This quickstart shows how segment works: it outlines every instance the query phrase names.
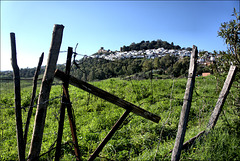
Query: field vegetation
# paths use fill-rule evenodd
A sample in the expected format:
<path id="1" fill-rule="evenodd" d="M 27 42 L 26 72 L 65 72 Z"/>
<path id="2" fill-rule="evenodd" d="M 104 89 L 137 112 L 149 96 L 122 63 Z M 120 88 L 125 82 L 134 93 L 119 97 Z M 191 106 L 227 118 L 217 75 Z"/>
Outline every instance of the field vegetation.
<path id="1" fill-rule="evenodd" d="M 161 120 L 158 124 L 143 118 L 134 114 L 130 115 L 108 143 L 100 154 L 97 160 L 168 160 L 172 157 L 169 151 L 173 148 L 181 109 L 185 90 L 186 79 L 150 79 L 138 81 L 134 80 L 125 80 L 117 78 L 113 78 L 102 81 L 92 82 L 92 84 L 111 93 L 116 95 L 121 98 L 139 106 L 151 112 L 160 116 Z M 119 117 L 124 113 L 123 109 L 94 96 L 75 87 L 70 86 L 69 90 L 77 127 L 77 133 L 82 159 L 87 160 L 112 127 Z M 207 160 L 226 160 L 231 159 L 240 160 L 240 155 L 239 146 L 240 142 L 239 131 L 239 110 L 233 104 L 231 99 L 227 99 L 223 112 L 213 132 L 202 140 L 197 142 L 189 151 L 182 151 L 182 159 Z M 213 75 L 206 77 L 197 77 L 190 114 L 187 132 L 185 138 L 186 141 L 201 131 L 205 129 L 221 89 L 217 85 L 217 80 Z M 17 160 L 17 146 L 14 107 L 14 94 L 11 90 L 8 85 L 2 83 L 1 87 L 3 91 L 0 98 L 1 112 L 0 122 L 1 122 L 0 160 Z M 60 82 L 56 82 L 51 91 L 43 139 L 41 154 L 48 153 L 40 157 L 41 160 L 54 160 L 54 149 L 49 152 L 51 148 L 55 147 L 55 143 L 57 136 L 57 132 L 62 89 Z M 62 160 L 70 160 L 74 159 L 74 152 L 69 124 L 66 115 L 64 129 L 62 151 Z M 28 106 L 30 102 L 31 94 L 31 86 L 25 86 L 22 89 L 22 107 L 25 107 L 22 113 L 24 122 L 26 121 Z M 34 121 L 32 117 L 28 138 L 26 154 L 28 152 L 31 140 L 31 137 Z M 236 88 L 232 88 L 229 95 L 229 98 L 237 97 L 235 94 Z M 35 116 L 36 107 L 32 115 Z M 23 85 L 29 83 L 23 81 Z"/>
<path id="2" fill-rule="evenodd" d="M 159 61 L 139 60 L 126 62 L 127 65 L 122 64 L 121 67 L 108 62 L 102 63 L 101 67 L 87 70 L 87 66 L 83 66 L 76 72 L 70 71 L 80 79 L 91 81 L 90 83 L 108 92 L 117 96 L 161 117 L 160 123 L 155 123 L 131 113 L 124 122 L 123 124 L 106 145 L 96 160 L 170 160 L 172 155 L 168 152 L 173 149 L 186 85 L 187 78 L 185 78 L 187 69 L 186 65 L 189 60 L 185 59 L 185 63 L 176 61 L 177 65 L 173 63 L 166 67 L 167 62 L 163 58 Z M 216 103 L 228 71 L 230 65 L 235 65 L 240 70 L 240 44 L 239 39 L 240 17 L 234 8 L 234 15 L 236 19 L 222 24 L 218 35 L 224 39 L 229 49 L 218 53 L 218 57 L 215 64 L 210 65 L 211 71 L 215 74 L 205 77 L 197 77 L 195 83 L 185 140 L 185 142 L 206 128 L 210 117 Z M 196 140 L 194 144 L 188 149 L 182 151 L 181 160 L 240 160 L 240 78 L 240 72 L 238 71 L 217 123 L 213 130 L 208 134 Z M 69 92 L 76 123 L 78 141 L 82 160 L 87 160 L 112 127 L 119 117 L 124 113 L 124 109 L 118 107 L 95 96 L 73 86 L 69 86 Z M 0 160 L 18 160 L 16 129 L 14 102 L 13 82 L 7 79 L 1 79 L 0 86 Z M 56 141 L 62 94 L 62 82 L 55 80 L 52 87 L 48 103 L 47 115 L 45 123 L 40 160 L 54 160 Z M 63 133 L 61 160 L 75 160 L 74 152 L 70 129 L 67 116 L 66 115 Z M 25 80 L 21 80 L 21 101 L 23 122 L 23 126 L 25 126 L 31 96 L 32 82 Z M 26 157 L 29 150 L 35 117 L 32 117 L 27 142 Z M 9 78 L 12 72 L 6 72 L 1 75 L 2 78 Z M 160 65 L 160 69 L 155 69 L 154 63 L 159 64 L 162 60 L 165 66 Z M 109 69 L 114 69 L 114 72 L 124 72 L 115 76 Z M 36 97 L 33 114 L 35 116 L 36 111 L 37 97 Z M 40 83 L 39 81 L 37 93 L 39 93 Z M 96 81 L 97 75 L 101 81 Z M 89 60 L 92 64 L 99 65 L 94 63 Z M 58 68 L 63 68 L 63 66 L 58 66 Z M 202 70 L 201 67 L 198 72 Z M 80 61 L 81 64 L 85 63 Z"/>

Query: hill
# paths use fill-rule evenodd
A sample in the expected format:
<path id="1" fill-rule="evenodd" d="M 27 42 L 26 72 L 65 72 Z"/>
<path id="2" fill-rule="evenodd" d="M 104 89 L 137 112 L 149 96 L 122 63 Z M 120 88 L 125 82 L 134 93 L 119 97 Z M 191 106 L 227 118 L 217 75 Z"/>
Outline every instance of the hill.
<path id="1" fill-rule="evenodd" d="M 93 81 L 119 77 L 123 78 L 132 75 L 132 78 L 141 79 L 155 78 L 172 77 L 178 77 L 182 76 L 182 77 L 186 76 L 188 71 L 189 61 L 189 57 L 181 58 L 177 56 L 169 54 L 167 54 L 160 58 L 158 57 L 153 59 L 145 58 L 139 58 L 135 59 L 133 58 L 117 59 L 113 61 L 102 58 L 98 58 L 86 57 L 76 61 L 78 65 L 72 64 L 71 73 L 74 76 L 85 81 Z M 36 68 L 25 68 L 20 70 L 20 78 L 29 78 L 33 77 L 35 72 Z M 198 66 L 198 70 L 197 74 L 200 75 L 204 72 L 209 72 L 212 70 L 207 66 L 199 64 Z M 6 72 L 0 72 L 1 79 L 7 78 L 12 80 L 13 75 L 11 70 Z M 57 68 L 63 71 L 65 70 L 65 64 L 58 64 Z M 44 67 L 41 68 L 40 74 L 44 73 Z"/>
<path id="2" fill-rule="evenodd" d="M 182 60 L 180 59 L 186 56 L 190 57 L 189 56 L 191 49 L 190 47 L 186 48 L 182 48 L 178 45 L 176 45 L 172 42 L 171 44 L 166 41 L 159 40 L 147 41 L 142 41 L 138 43 L 133 43 L 128 46 L 124 46 L 120 48 L 120 52 L 114 51 L 106 50 L 102 47 L 98 52 L 90 56 L 88 56 L 76 61 L 79 65 L 80 69 L 73 65 L 71 73 L 75 76 L 83 80 L 91 81 L 96 80 L 101 80 L 116 77 L 125 77 L 129 75 L 136 74 L 139 79 L 149 78 L 149 71 L 153 70 L 157 71 L 157 74 L 162 75 L 174 76 L 175 77 L 184 76 L 188 67 L 188 63 L 187 59 Z M 33 77 L 35 72 L 36 68 L 20 68 L 20 78 L 29 78 Z M 0 73 L 0 79 L 12 79 L 13 76 L 12 71 L 4 71 Z M 199 69 L 199 75 L 203 71 L 210 71 L 202 65 Z M 65 70 L 65 64 L 58 64 L 57 67 L 62 70 Z M 45 67 L 43 66 L 40 71 L 40 74 L 43 74 Z M 176 69 L 181 67 L 183 68 L 180 72 Z M 116 58 L 113 62 L 112 56 Z"/>

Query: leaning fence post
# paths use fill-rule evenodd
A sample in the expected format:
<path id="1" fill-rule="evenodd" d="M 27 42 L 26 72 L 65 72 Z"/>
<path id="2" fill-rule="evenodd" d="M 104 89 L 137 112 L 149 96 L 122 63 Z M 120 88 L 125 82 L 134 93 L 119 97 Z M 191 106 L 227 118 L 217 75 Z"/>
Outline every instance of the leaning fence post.
<path id="1" fill-rule="evenodd" d="M 39 59 L 38 65 L 33 78 L 33 83 L 32 96 L 29 109 L 28 114 L 27 120 L 26 122 L 24 134 L 25 147 L 26 149 L 27 138 L 29 126 L 32 113 L 33 109 L 33 107 L 35 99 L 37 86 L 37 82 L 41 66 L 43 61 L 44 53 L 42 53 Z"/>
<path id="2" fill-rule="evenodd" d="M 191 103 L 192 99 L 192 95 L 195 82 L 196 69 L 197 53 L 198 55 L 197 47 L 193 45 L 193 47 L 191 55 L 189 71 L 187 84 L 186 87 L 185 94 L 184 98 L 183 105 L 180 117 L 178 128 L 176 139 L 174 147 L 172 154 L 172 158 L 171 159 L 172 161 L 176 161 L 180 159 L 180 156 L 183 143 L 185 135 L 188 119 Z"/>
<path id="3" fill-rule="evenodd" d="M 58 131 L 57 142 L 55 156 L 55 161 L 59 161 L 61 156 L 61 146 L 63 131 L 64 124 L 65 112 L 66 104 L 69 103 L 70 103 L 68 91 L 69 83 L 69 79 L 67 78 L 65 82 L 63 84 L 63 88 L 66 92 L 67 93 L 63 92 L 63 95 L 61 104 L 60 113 L 60 117 Z M 71 60 L 73 52 L 71 47 L 68 47 L 68 51 L 66 65 L 65 73 L 69 78 L 71 67 Z"/>
<path id="4" fill-rule="evenodd" d="M 228 75 L 226 79 L 223 87 L 220 94 L 217 102 L 215 107 L 209 120 L 209 122 L 207 126 L 206 132 L 207 134 L 210 130 L 210 129 L 214 128 L 215 125 L 221 112 L 221 111 L 226 99 L 232 84 L 237 70 L 237 67 L 235 66 L 231 66 L 229 70 Z"/>
<path id="5" fill-rule="evenodd" d="M 127 109 L 117 122 L 115 123 L 111 130 L 104 139 L 99 145 L 97 148 L 88 160 L 89 161 L 93 161 L 98 155 L 104 147 L 114 134 L 117 130 L 127 117 L 128 115 L 131 111 L 131 109 Z"/>
<path id="6" fill-rule="evenodd" d="M 40 94 L 38 100 L 38 104 L 35 117 L 35 120 L 33 132 L 32 139 L 30 147 L 28 160 L 38 160 L 38 156 L 39 156 L 41 149 L 42 140 L 44 128 L 48 102 L 50 92 L 52 83 L 54 78 L 54 72 L 56 68 L 56 65 L 59 53 L 62 40 L 63 31 L 64 27 L 63 25 L 55 25 L 54 28 L 52 36 L 52 40 L 50 49 L 47 63 L 43 78 L 42 83 L 40 90 Z"/>
<path id="7" fill-rule="evenodd" d="M 25 145 L 23 137 L 22 121 L 21 108 L 21 102 L 20 79 L 19 68 L 17 64 L 17 59 L 16 54 L 17 56 L 16 48 L 15 33 L 10 33 L 11 45 L 12 60 L 13 74 L 14 83 L 15 97 L 15 108 L 16 126 L 16 130 L 17 138 L 19 161 L 24 161 L 25 159 Z"/>

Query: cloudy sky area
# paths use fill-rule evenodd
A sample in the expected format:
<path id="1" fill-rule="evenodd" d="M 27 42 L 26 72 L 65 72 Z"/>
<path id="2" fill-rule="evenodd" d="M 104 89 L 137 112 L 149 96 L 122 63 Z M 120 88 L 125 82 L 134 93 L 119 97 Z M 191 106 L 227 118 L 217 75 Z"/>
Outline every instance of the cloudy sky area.
<path id="1" fill-rule="evenodd" d="M 129 45 L 133 42 L 137 43 L 143 40 L 150 41 L 159 39 L 173 43 L 182 47 L 191 47 L 195 45 L 201 50 L 213 51 L 226 50 L 223 39 L 217 36 L 217 32 L 222 23 L 234 18 L 231 16 L 234 6 L 239 13 L 239 1 L 235 0 L 233 1 L 171 1 L 167 2 L 163 1 L 153 1 L 149 2 L 145 1 L 51 1 L 24 1 L 20 2 L 12 1 L 1 1 L 1 64 L 0 71 L 12 70 L 11 61 L 10 32 L 14 32 L 16 36 L 16 41 L 18 64 L 19 68 L 33 67 L 37 66 L 39 58 L 43 51 L 45 54 L 43 65 L 46 65 L 48 55 L 51 42 L 52 33 L 54 24 L 62 24 L 65 26 L 63 36 L 61 51 L 66 51 L 69 46 L 74 48 L 78 42 L 77 52 L 86 55 L 90 55 L 96 52 L 101 47 L 115 51 L 120 49 L 123 45 Z M 60 53 L 58 61 L 58 65 L 66 62 L 66 53 Z"/>

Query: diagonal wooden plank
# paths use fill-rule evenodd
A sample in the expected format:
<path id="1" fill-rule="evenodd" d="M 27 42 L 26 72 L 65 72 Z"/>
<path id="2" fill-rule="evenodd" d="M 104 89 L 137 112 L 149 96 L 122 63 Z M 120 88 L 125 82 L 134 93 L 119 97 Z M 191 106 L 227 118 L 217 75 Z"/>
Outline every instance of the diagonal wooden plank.
<path id="1" fill-rule="evenodd" d="M 131 112 L 130 110 L 126 110 L 122 116 L 120 118 L 115 124 L 112 128 L 111 130 L 104 139 L 94 152 L 88 160 L 89 161 L 93 161 L 98 155 L 104 147 L 114 134 L 117 130 L 127 117 L 130 112 Z"/>
<path id="2" fill-rule="evenodd" d="M 220 94 L 215 107 L 210 118 L 206 131 L 207 131 L 207 133 L 212 129 L 213 129 L 216 123 L 221 112 L 226 99 L 232 84 L 235 76 L 237 72 L 237 67 L 235 66 L 230 66 L 230 68 L 226 79 L 223 87 Z"/>
<path id="3" fill-rule="evenodd" d="M 82 89 L 103 99 L 121 107 L 127 110 L 131 110 L 131 112 L 135 113 L 135 114 L 143 117 L 156 123 L 158 123 L 160 119 L 160 117 L 141 108 L 137 106 L 118 97 L 103 90 L 92 85 L 88 83 L 78 79 L 72 76 L 69 76 L 69 83 L 72 85 Z M 67 77 L 65 73 L 57 69 L 55 72 L 55 77 L 58 79 L 62 80 L 63 82 L 66 81 L 66 77 Z"/>

